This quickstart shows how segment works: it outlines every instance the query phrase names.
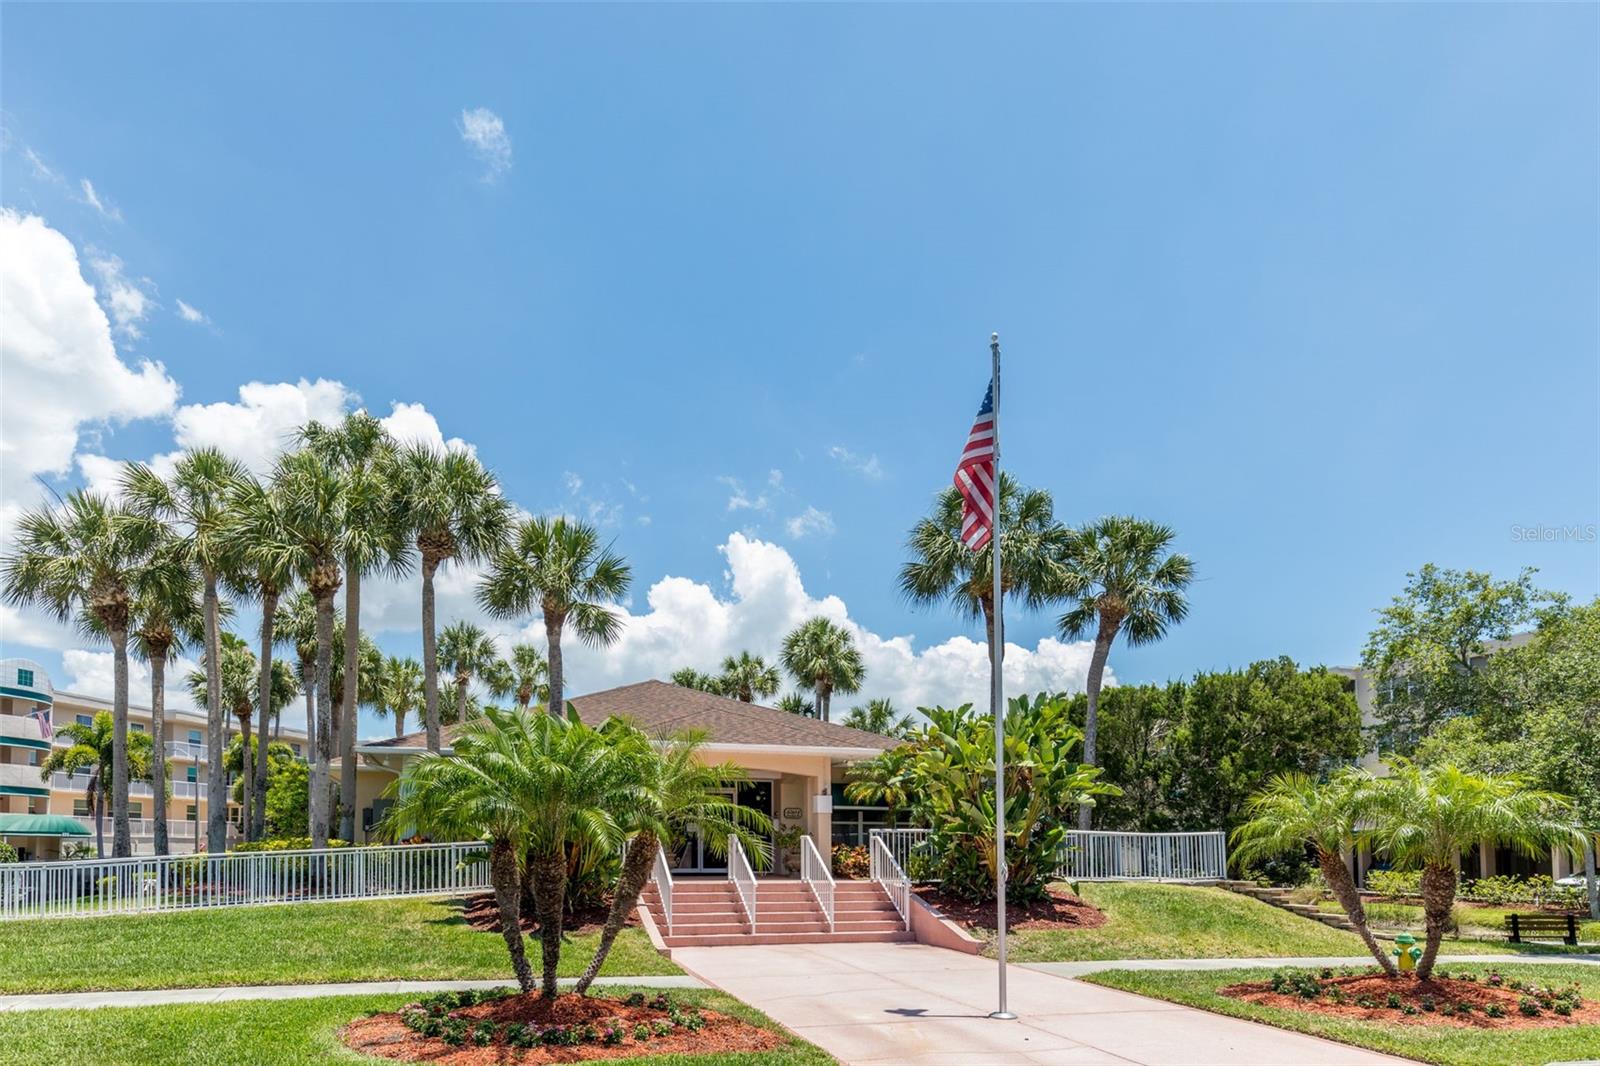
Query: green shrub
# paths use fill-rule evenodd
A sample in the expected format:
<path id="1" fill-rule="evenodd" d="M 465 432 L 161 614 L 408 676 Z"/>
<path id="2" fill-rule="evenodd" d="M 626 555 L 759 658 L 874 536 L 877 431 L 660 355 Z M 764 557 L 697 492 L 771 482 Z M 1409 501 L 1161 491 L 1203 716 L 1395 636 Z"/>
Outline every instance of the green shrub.
<path id="1" fill-rule="evenodd" d="M 868 848 L 864 846 L 839 844 L 833 847 L 831 860 L 832 872 L 835 877 L 852 880 L 867 880 L 870 876 L 870 858 Z"/>
<path id="2" fill-rule="evenodd" d="M 15 863 L 19 861 L 19 857 L 15 848 L 4 841 L 0 841 L 0 864 L 4 864 Z"/>
<path id="3" fill-rule="evenodd" d="M 1387 1006 L 1391 1008 L 1398 1009 L 1402 1006 L 1402 1001 L 1398 993 L 1392 992 L 1387 994 L 1386 1001 Z"/>
<path id="4" fill-rule="evenodd" d="M 1538 1002 L 1534 999 L 1527 996 L 1519 998 L 1518 1009 L 1521 1014 L 1527 1017 L 1537 1017 L 1541 1012 L 1541 1008 Z"/>
<path id="5" fill-rule="evenodd" d="M 1366 889 L 1381 896 L 1402 897 L 1414 897 L 1420 895 L 1420 871 L 1368 870 L 1366 877 Z"/>
<path id="6" fill-rule="evenodd" d="M 232 850 L 240 853 L 310 850 L 313 845 L 310 837 L 290 837 L 238 843 Z M 350 846 L 350 842 L 331 838 L 327 843 L 328 848 L 342 848 Z"/>
<path id="7" fill-rule="evenodd" d="M 1485 1013 L 1487 1017 L 1494 1018 L 1504 1018 L 1506 1015 L 1505 1009 L 1499 1003 L 1491 1003 L 1485 1007 Z"/>

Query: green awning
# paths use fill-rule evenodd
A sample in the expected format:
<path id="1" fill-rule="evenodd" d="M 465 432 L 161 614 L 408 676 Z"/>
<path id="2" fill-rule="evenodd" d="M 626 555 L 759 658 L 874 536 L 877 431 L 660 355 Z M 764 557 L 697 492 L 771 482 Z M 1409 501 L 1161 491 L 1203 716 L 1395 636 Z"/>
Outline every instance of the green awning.
<path id="1" fill-rule="evenodd" d="M 12 835 L 45 836 L 63 837 L 68 836 L 91 836 L 90 830 L 74 818 L 66 815 L 50 814 L 0 814 L 0 837 Z"/>

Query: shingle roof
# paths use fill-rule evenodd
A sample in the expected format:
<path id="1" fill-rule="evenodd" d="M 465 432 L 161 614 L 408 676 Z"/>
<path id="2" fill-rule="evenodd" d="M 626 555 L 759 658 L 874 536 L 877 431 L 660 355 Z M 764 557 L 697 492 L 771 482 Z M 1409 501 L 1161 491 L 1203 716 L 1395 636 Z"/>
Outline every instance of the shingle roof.
<path id="1" fill-rule="evenodd" d="M 657 680 L 650 680 L 569 699 L 568 703 L 585 723 L 595 727 L 612 717 L 628 718 L 650 735 L 663 736 L 689 729 L 706 730 L 710 744 L 887 750 L 901 743 L 894 738 L 686 688 Z M 425 746 L 426 732 L 415 732 L 401 737 L 364 743 L 362 748 L 417 748 Z M 454 727 L 446 727 L 444 739 L 447 746 Z"/>

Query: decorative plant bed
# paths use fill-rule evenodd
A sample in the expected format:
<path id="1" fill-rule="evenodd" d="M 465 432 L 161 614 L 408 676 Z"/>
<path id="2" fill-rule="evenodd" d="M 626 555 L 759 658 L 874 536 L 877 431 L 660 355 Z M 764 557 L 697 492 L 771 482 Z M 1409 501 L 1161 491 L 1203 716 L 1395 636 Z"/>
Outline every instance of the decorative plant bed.
<path id="1" fill-rule="evenodd" d="M 1018 930 L 1091 928 L 1103 925 L 1108 917 L 1098 908 L 1070 892 L 1051 886 L 1044 899 L 1023 903 L 1009 903 L 1007 909 L 1008 928 Z M 968 928 L 993 930 L 996 926 L 996 908 L 994 902 L 974 903 L 949 896 L 939 891 L 935 885 L 915 888 L 916 893 L 948 918 Z"/>
<path id="2" fill-rule="evenodd" d="M 422 1061 L 460 1066 L 484 1066 L 501 1063 L 560 1063 L 666 1054 L 694 1054 L 766 1051 L 783 1043 L 778 1034 L 732 1017 L 674 1000 L 667 993 L 633 993 L 623 999 L 569 994 L 552 999 L 505 990 L 441 993 L 407 1005 L 398 1011 L 375 1014 L 346 1025 L 339 1034 L 347 1046 L 360 1053 L 408 1062 Z"/>
<path id="3" fill-rule="evenodd" d="M 467 897 L 463 900 L 462 917 L 475 930 L 492 933 L 497 936 L 501 934 L 500 914 L 493 895 L 488 892 Z M 597 932 L 603 927 L 609 915 L 609 900 L 601 904 L 579 908 L 566 914 L 563 920 L 563 933 L 570 934 Z M 539 922 L 535 916 L 524 911 L 520 917 L 520 927 L 525 934 L 535 934 L 539 929 Z M 627 926 L 638 926 L 639 922 L 636 910 L 628 917 Z"/>
<path id="4" fill-rule="evenodd" d="M 1448 970 L 1436 970 L 1430 980 L 1420 981 L 1411 975 L 1390 979 L 1373 968 L 1361 974 L 1348 971 L 1281 970 L 1270 981 L 1239 984 L 1219 989 L 1217 994 L 1255 1004 L 1332 1017 L 1432 1026 L 1448 1026 L 1486 1030 L 1537 1028 L 1600 1023 L 1600 1001 L 1584 1000 L 1576 986 L 1550 987 L 1531 981 L 1504 978 L 1493 972 L 1483 976 L 1472 973 L 1451 976 Z"/>

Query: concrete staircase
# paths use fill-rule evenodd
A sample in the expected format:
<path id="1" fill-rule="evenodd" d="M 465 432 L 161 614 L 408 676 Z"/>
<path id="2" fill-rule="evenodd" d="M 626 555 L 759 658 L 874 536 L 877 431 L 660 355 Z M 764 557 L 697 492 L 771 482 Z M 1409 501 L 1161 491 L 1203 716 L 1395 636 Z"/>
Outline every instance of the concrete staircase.
<path id="1" fill-rule="evenodd" d="M 758 945 L 805 943 L 899 942 L 915 940 L 882 888 L 874 882 L 840 881 L 835 884 L 835 923 L 831 932 L 824 914 L 808 886 L 800 880 L 758 880 L 755 930 L 751 928 L 732 882 L 721 878 L 680 878 L 673 881 L 673 925 L 669 932 L 654 881 L 647 885 L 641 900 L 667 947 Z"/>
<path id="2" fill-rule="evenodd" d="M 1261 886 L 1249 881 L 1225 880 L 1216 883 L 1221 887 L 1258 900 L 1336 929 L 1354 931 L 1354 925 L 1342 911 L 1325 911 L 1313 904 L 1299 904 L 1291 901 L 1291 889 Z"/>

